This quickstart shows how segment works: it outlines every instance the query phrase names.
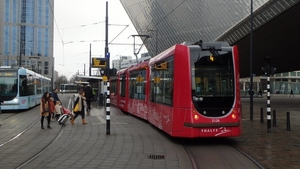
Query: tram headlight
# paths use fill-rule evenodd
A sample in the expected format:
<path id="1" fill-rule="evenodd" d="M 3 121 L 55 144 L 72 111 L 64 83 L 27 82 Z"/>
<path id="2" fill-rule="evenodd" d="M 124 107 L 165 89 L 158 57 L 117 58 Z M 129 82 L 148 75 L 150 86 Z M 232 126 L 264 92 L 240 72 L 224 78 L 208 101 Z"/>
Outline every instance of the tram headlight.
<path id="1" fill-rule="evenodd" d="M 236 119 L 236 115 L 234 114 L 231 115 L 232 119 Z"/>
<path id="2" fill-rule="evenodd" d="M 196 110 L 194 110 L 192 111 L 193 117 L 194 120 L 198 120 L 199 118 L 199 116 Z"/>
<path id="3" fill-rule="evenodd" d="M 233 110 L 231 115 L 232 119 L 236 119 L 237 117 L 237 111 Z"/>
<path id="4" fill-rule="evenodd" d="M 194 114 L 194 120 L 198 120 L 199 119 L 199 115 L 198 114 Z"/>

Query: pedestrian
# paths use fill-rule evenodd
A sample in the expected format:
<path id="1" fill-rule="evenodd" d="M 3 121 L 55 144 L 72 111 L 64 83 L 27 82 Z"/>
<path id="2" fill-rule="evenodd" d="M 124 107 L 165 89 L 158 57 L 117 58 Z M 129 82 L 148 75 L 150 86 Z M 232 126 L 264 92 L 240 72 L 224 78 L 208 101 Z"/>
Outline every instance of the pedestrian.
<path id="1" fill-rule="evenodd" d="M 259 87 L 259 95 L 262 96 L 262 91 Z"/>
<path id="2" fill-rule="evenodd" d="M 293 89 L 291 89 L 290 94 L 289 98 L 290 97 L 293 96 L 294 98 Z"/>
<path id="3" fill-rule="evenodd" d="M 91 105 L 91 101 L 93 98 L 93 94 L 92 89 L 89 84 L 85 87 L 85 94 L 87 106 L 86 108 L 88 115 L 89 113 L 91 108 L 90 103 Z"/>
<path id="4" fill-rule="evenodd" d="M 46 117 L 47 119 L 47 128 L 51 129 L 50 122 L 50 117 L 51 119 L 50 114 L 50 94 L 49 92 L 45 92 L 42 97 L 41 100 L 40 107 L 41 123 L 41 129 L 44 129 L 44 124 L 43 126 L 44 120 Z"/>
<path id="5" fill-rule="evenodd" d="M 1 90 L 2 92 L 1 87 L 0 85 L 0 115 L 2 113 L 1 106 L 4 102 L 4 101 L 2 97 Z M 0 125 L 1 127 L 1 123 Z"/>
<path id="6" fill-rule="evenodd" d="M 60 89 L 57 88 L 53 89 L 53 90 L 51 94 L 51 98 L 52 96 L 54 100 L 54 105 L 56 105 L 56 101 L 60 101 L 61 102 L 57 94 L 59 91 L 59 90 Z M 52 117 L 53 121 L 55 119 L 55 115 L 53 112 Z"/>
<path id="7" fill-rule="evenodd" d="M 97 101 L 97 91 L 96 93 L 95 88 L 92 88 L 93 102 Z"/>
<path id="8" fill-rule="evenodd" d="M 81 115 L 82 117 L 82 124 L 87 124 L 87 122 L 85 120 L 85 112 L 86 102 L 85 93 L 82 89 L 80 92 L 79 90 L 79 94 L 74 104 L 73 109 L 75 108 L 78 103 L 79 110 L 78 108 L 78 111 L 74 112 L 75 115 L 74 116 L 71 120 L 71 124 L 74 124 L 74 122 L 78 115 Z"/>
<path id="9" fill-rule="evenodd" d="M 50 108 L 49 106 L 50 116 L 49 114 L 50 118 L 52 116 L 53 117 L 55 115 L 55 111 L 54 98 L 52 97 L 50 97 L 50 103 L 49 101 Z M 52 119 L 52 121 L 55 121 L 53 118 Z"/>
<path id="10" fill-rule="evenodd" d="M 55 118 L 57 121 L 62 113 L 62 106 L 60 102 L 61 101 L 57 101 L 55 107 Z"/>

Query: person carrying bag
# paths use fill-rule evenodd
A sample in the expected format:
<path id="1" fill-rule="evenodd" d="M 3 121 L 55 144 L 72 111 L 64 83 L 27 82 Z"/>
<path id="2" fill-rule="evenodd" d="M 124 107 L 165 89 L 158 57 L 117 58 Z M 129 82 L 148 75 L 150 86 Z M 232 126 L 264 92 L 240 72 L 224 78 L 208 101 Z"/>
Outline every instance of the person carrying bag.
<path id="1" fill-rule="evenodd" d="M 74 122 L 78 115 L 81 115 L 82 117 L 82 124 L 87 124 L 87 122 L 85 120 L 85 112 L 86 102 L 85 93 L 82 89 L 80 92 L 79 90 L 79 95 L 76 100 L 73 108 L 73 111 L 75 115 L 74 116 L 71 120 L 71 124 L 75 124 L 75 122 Z"/>

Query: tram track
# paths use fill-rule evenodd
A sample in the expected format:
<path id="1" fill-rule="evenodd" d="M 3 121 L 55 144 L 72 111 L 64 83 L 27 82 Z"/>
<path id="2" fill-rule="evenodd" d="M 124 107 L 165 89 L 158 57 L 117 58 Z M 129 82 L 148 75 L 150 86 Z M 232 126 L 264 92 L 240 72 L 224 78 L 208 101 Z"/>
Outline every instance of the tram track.
<path id="1" fill-rule="evenodd" d="M 246 164 L 251 166 L 251 168 L 266 169 L 261 165 L 260 165 L 258 161 L 253 158 L 241 149 L 234 145 L 234 143 L 228 138 L 220 138 L 216 139 L 206 138 L 199 139 L 179 139 L 180 144 L 182 145 L 186 152 L 191 162 L 193 169 L 221 168 L 247 168 Z"/>
<path id="2" fill-rule="evenodd" d="M 5 141 L 1 143 L 0 142 L 0 147 L 1 147 L 13 141 L 19 137 L 27 131 L 35 124 L 41 119 L 39 118 L 38 117 L 35 121 L 23 130 L 11 138 L 6 141 Z"/>
<path id="3" fill-rule="evenodd" d="M 63 131 L 63 126 L 62 126 L 58 134 L 51 140 L 50 141 L 50 142 L 39 151 L 27 160 L 22 163 L 17 167 L 16 168 L 16 169 L 20 169 L 25 166 L 29 163 L 35 159 L 44 152 L 45 152 L 45 150 L 51 146 L 61 135 Z"/>
<path id="4" fill-rule="evenodd" d="M 255 164 L 261 169 L 265 169 L 266 168 L 262 166 L 258 161 L 253 158 L 248 154 L 237 146 L 235 145 L 234 144 L 232 140 L 228 138 L 226 138 L 226 141 L 228 141 L 228 144 L 235 149 L 241 153 Z"/>
<path id="5" fill-rule="evenodd" d="M 47 148 L 51 147 L 51 146 L 62 134 L 63 130 L 63 126 L 62 126 L 59 131 L 53 139 L 51 140 L 42 147 L 39 147 L 39 150 L 28 158 L 19 164 L 18 165 L 16 168 L 19 169 L 25 167 L 25 166 L 36 158 L 44 152 Z M 11 143 L 15 143 L 22 135 L 25 135 L 27 131 L 28 131 L 34 127 L 36 123 L 40 122 L 40 117 L 38 117 L 29 125 L 21 131 L 17 133 L 12 137 L 4 141 L 3 140 L 1 144 L 0 142 L 0 148 L 4 148 L 7 144 Z"/>
<path id="6" fill-rule="evenodd" d="M 45 151 L 50 148 L 59 139 L 63 132 L 63 126 L 59 125 L 55 127 L 50 130 L 49 129 L 41 130 L 39 126 L 40 119 L 41 119 L 39 115 L 37 115 L 38 107 L 35 107 L 29 111 L 19 113 L 15 113 L 8 116 L 2 119 L 4 124 L 2 127 L 1 133 L 2 137 L 0 141 L 1 156 L 0 158 L 4 161 L 0 162 L 0 166 L 3 164 L 9 164 L 10 162 L 12 168 L 25 168 L 31 165 L 31 162 L 46 152 Z M 68 103 L 63 96 L 62 99 L 63 103 Z M 35 116 L 37 118 L 31 118 Z"/>

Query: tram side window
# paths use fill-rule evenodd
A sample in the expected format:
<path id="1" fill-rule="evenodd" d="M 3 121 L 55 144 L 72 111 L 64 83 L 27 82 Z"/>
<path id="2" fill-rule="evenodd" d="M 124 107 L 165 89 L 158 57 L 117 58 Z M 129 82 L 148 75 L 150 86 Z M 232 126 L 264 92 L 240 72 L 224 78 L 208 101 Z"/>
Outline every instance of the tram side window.
<path id="1" fill-rule="evenodd" d="M 125 75 L 121 75 L 120 84 L 120 96 L 125 97 L 126 89 L 126 75 L 124 74 Z"/>
<path id="2" fill-rule="evenodd" d="M 145 73 L 145 69 L 144 71 L 134 72 L 130 74 L 130 78 L 129 91 L 129 97 L 131 98 L 143 100 L 145 99 L 145 88 L 146 78 L 144 77 L 146 72 Z"/>
<path id="3" fill-rule="evenodd" d="M 34 89 L 35 85 L 35 78 L 33 76 L 29 76 L 27 79 L 27 87 L 28 85 L 27 89 L 28 87 L 27 93 L 28 91 L 27 95 L 35 95 L 35 87 Z"/>
<path id="4" fill-rule="evenodd" d="M 20 75 L 20 82 L 19 86 L 20 90 L 20 96 L 24 96 L 33 95 L 35 94 L 35 90 L 34 88 L 35 86 L 34 79 L 31 75 L 25 76 L 27 75 Z"/>
<path id="5" fill-rule="evenodd" d="M 41 79 L 36 79 L 36 82 L 37 94 L 41 94 L 42 92 L 42 88 Z"/>
<path id="6" fill-rule="evenodd" d="M 173 76 L 174 70 L 173 66 L 174 62 L 173 61 L 173 57 L 172 57 L 162 63 L 165 65 L 167 63 L 166 67 L 164 66 L 163 67 L 157 66 L 152 66 L 151 73 L 151 87 L 150 100 L 153 102 L 162 103 L 168 105 L 172 105 L 173 103 Z"/>
<path id="7" fill-rule="evenodd" d="M 20 96 L 26 96 L 28 92 L 26 91 L 28 90 L 27 85 L 27 79 L 26 75 L 20 75 L 20 81 L 19 86 Z"/>
<path id="8" fill-rule="evenodd" d="M 48 91 L 48 92 L 52 91 L 51 86 L 51 81 L 47 80 L 46 78 L 45 81 L 45 85 L 46 83 L 45 87 L 46 85 L 45 92 Z"/>
<path id="9" fill-rule="evenodd" d="M 112 81 L 111 79 L 110 88 L 110 95 L 116 95 L 117 91 L 117 79 L 113 79 Z"/>

